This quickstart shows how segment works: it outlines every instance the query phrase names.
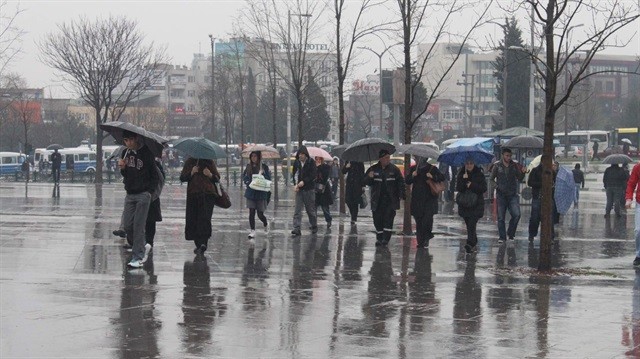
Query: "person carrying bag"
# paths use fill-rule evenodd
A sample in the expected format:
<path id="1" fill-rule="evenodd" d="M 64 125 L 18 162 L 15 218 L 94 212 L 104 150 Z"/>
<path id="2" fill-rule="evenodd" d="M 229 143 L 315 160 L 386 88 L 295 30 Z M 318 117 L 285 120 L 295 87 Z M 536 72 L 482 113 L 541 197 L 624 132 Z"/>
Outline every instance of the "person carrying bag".
<path id="1" fill-rule="evenodd" d="M 256 212 L 263 225 L 266 234 L 269 228 L 267 219 L 264 214 L 268 203 L 269 194 L 271 190 L 271 174 L 267 165 L 261 162 L 261 151 L 254 151 L 249 154 L 250 161 L 245 170 L 243 176 L 243 181 L 247 187 L 244 196 L 247 199 L 246 204 L 249 211 L 249 220 L 250 230 L 247 238 L 252 240 L 255 236 L 255 218 Z"/>

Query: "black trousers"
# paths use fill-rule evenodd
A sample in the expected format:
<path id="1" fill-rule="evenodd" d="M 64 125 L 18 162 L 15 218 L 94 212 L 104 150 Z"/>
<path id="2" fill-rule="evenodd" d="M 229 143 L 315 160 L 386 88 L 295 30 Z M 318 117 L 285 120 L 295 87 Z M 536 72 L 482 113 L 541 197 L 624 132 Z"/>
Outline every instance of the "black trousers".
<path id="1" fill-rule="evenodd" d="M 156 222 L 154 221 L 148 221 L 146 222 L 145 231 L 145 241 L 146 243 L 151 245 L 152 247 L 154 244 L 154 239 L 156 231 Z"/>
<path id="2" fill-rule="evenodd" d="M 200 247 L 202 244 L 207 245 L 212 233 L 211 219 L 215 200 L 214 195 L 208 194 L 197 193 L 195 194 L 188 194 L 187 199 L 185 221 L 185 236 L 186 240 L 194 241 L 196 248 Z"/>
<path id="3" fill-rule="evenodd" d="M 376 210 L 372 212 L 373 219 L 374 225 L 376 229 L 376 235 L 377 241 L 387 244 L 390 241 L 393 230 L 394 219 L 396 214 L 395 208 L 389 203 L 383 203 L 379 203 Z"/>
<path id="4" fill-rule="evenodd" d="M 416 230 L 417 244 L 420 246 L 428 242 L 434 236 L 432 232 L 433 228 L 433 214 L 424 214 L 421 216 L 413 216 L 416 223 Z"/>
<path id="5" fill-rule="evenodd" d="M 477 236 L 477 223 L 479 219 L 478 217 L 473 216 L 471 217 L 463 217 L 464 219 L 467 231 L 467 244 L 471 246 L 476 246 L 478 241 Z"/>
<path id="6" fill-rule="evenodd" d="M 359 204 L 358 202 L 354 202 L 348 201 L 350 202 L 346 202 L 347 206 L 348 206 L 352 222 L 356 222 L 357 220 L 358 215 L 359 211 Z"/>

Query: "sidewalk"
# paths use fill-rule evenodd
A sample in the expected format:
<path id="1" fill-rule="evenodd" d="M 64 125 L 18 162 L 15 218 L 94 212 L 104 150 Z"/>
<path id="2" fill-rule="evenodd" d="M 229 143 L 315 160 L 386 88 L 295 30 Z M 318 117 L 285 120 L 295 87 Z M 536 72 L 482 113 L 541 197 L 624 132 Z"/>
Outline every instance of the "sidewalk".
<path id="1" fill-rule="evenodd" d="M 436 235 L 428 250 L 415 250 L 415 237 L 394 236 L 388 250 L 376 249 L 370 210 L 362 210 L 356 229 L 334 209 L 333 227 L 327 230 L 320 215 L 318 235 L 311 235 L 303 224 L 303 235 L 297 239 L 290 236 L 293 205 L 289 192 L 281 194 L 277 209 L 271 203 L 267 215 L 274 225 L 268 236 L 258 229 L 255 247 L 249 246 L 247 214 L 239 188 L 231 188 L 232 209 L 214 209 L 214 234 L 204 261 L 193 257 L 193 244 L 184 240 L 185 186 L 167 184 L 162 195 L 163 222 L 158 223 L 153 257 L 143 270 L 126 270 L 128 255 L 121 247 L 123 242 L 110 233 L 118 227 L 124 196 L 122 185 L 62 184 L 60 199 L 51 198 L 52 184 L 0 183 L 0 357 L 158 358 L 325 358 L 370 357 L 380 358 L 453 357 L 495 358 L 640 356 L 640 278 L 631 266 L 633 258 L 633 211 L 621 219 L 604 220 L 605 195 L 593 189 L 582 193 L 580 209 L 563 217 L 559 240 L 553 247 L 554 276 L 537 274 L 539 241 L 527 242 L 528 206 L 524 206 L 515 245 L 498 246 L 496 228 L 489 206 L 478 226 L 479 251 L 475 259 L 466 259 L 461 249 L 465 236 L 464 224 L 453 207 L 444 204 L 433 225 Z M 395 223 L 399 230 L 403 211 L 398 212 Z"/>

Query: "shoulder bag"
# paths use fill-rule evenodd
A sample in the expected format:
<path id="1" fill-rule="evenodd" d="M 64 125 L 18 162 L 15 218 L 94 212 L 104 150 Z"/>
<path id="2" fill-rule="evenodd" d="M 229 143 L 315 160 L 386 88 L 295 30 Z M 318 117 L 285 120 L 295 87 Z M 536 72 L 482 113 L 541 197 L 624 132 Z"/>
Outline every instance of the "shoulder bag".
<path id="1" fill-rule="evenodd" d="M 214 184 L 218 195 L 215 199 L 214 205 L 219 207 L 222 208 L 227 209 L 231 207 L 231 202 L 229 197 L 223 186 L 222 186 L 219 182 Z"/>
<path id="2" fill-rule="evenodd" d="M 467 190 L 463 192 L 458 192 L 455 199 L 456 203 L 461 207 L 467 208 L 474 207 L 477 203 L 478 199 L 478 195 L 470 190 Z"/>
<path id="3" fill-rule="evenodd" d="M 436 182 L 432 179 L 431 178 L 427 178 L 426 182 L 429 187 L 431 192 L 433 196 L 438 196 L 446 189 L 446 185 L 443 181 L 441 182 Z"/>

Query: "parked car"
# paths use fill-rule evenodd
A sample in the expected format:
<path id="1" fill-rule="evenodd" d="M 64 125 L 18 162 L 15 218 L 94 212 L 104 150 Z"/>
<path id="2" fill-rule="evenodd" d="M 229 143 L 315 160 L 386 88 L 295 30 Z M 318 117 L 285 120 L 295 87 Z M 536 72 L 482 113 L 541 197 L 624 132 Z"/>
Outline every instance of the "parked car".
<path id="1" fill-rule="evenodd" d="M 578 146 L 573 145 L 569 146 L 568 154 L 568 157 L 573 158 L 577 158 L 582 156 L 582 150 L 583 149 Z M 565 155 L 565 147 L 567 146 L 559 146 L 555 147 L 555 157 L 558 158 L 563 158 Z"/>
<path id="2" fill-rule="evenodd" d="M 598 154 L 603 158 L 612 154 L 620 154 L 624 153 L 621 145 L 613 145 L 606 148 Z M 629 146 L 629 151 L 628 155 L 631 157 L 640 157 L 640 154 L 638 148 L 634 146 Z"/>

